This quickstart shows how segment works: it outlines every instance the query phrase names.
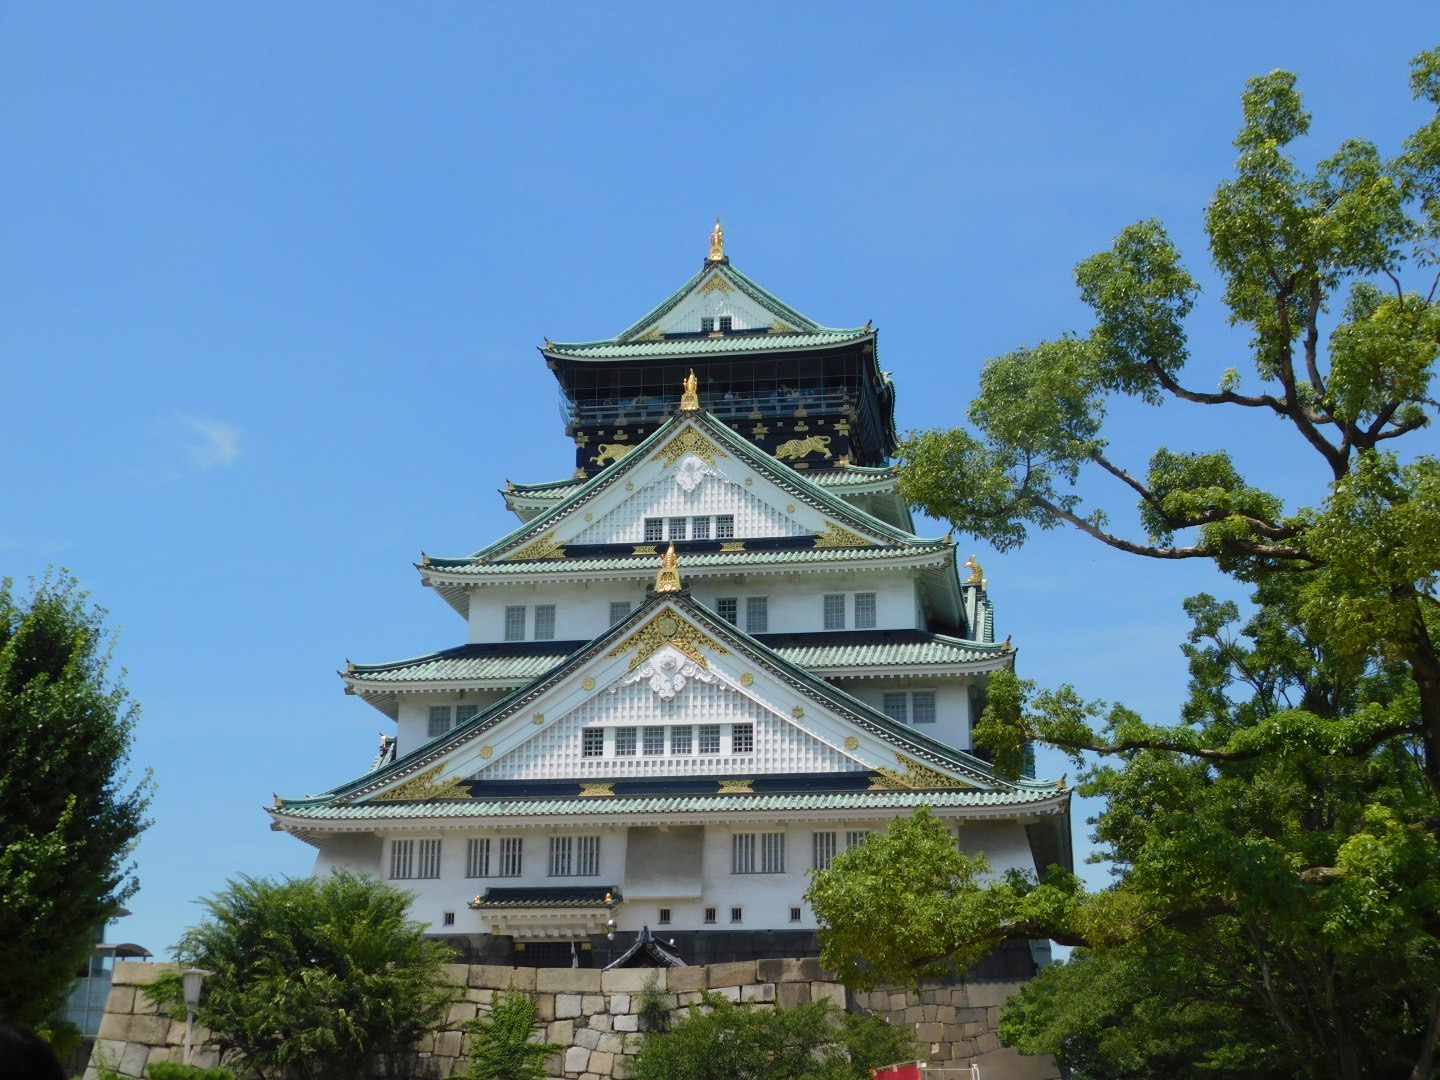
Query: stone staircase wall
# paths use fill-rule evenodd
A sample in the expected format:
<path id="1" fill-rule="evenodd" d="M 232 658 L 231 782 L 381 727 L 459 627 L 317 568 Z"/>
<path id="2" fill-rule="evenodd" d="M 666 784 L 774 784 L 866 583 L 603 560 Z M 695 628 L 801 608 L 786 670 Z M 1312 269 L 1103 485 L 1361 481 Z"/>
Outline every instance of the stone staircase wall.
<path id="1" fill-rule="evenodd" d="M 567 1047 L 548 1062 L 550 1076 L 567 1080 L 625 1080 L 642 1038 L 639 1012 L 647 984 L 665 996 L 666 1003 L 679 1009 L 699 1001 L 704 990 L 733 999 L 789 1007 L 826 999 L 840 1009 L 884 1013 L 888 1021 L 914 1030 L 918 1054 L 935 1068 L 980 1065 L 982 1080 L 1051 1080 L 1059 1075 L 1050 1058 L 1028 1058 L 1001 1047 L 996 1036 L 1000 1007 L 1019 982 L 973 982 L 962 984 L 928 984 L 917 991 L 848 992 L 812 959 L 775 959 L 667 969 L 522 968 L 452 965 L 445 970 L 461 995 L 438 1028 L 421 1039 L 407 1075 L 437 1078 L 465 1069 L 467 1040 L 463 1024 L 488 1010 L 496 995 L 512 985 L 535 995 L 545 1040 Z M 140 1078 L 149 1062 L 183 1060 L 184 1022 L 171 1019 L 166 1008 L 153 1004 L 142 989 L 174 965 L 118 961 L 95 1049 L 124 1077 Z M 208 1032 L 196 1028 L 193 1063 L 204 1066 L 219 1064 L 217 1053 L 206 1044 Z M 97 1080 L 96 1059 L 93 1055 L 84 1080 Z"/>

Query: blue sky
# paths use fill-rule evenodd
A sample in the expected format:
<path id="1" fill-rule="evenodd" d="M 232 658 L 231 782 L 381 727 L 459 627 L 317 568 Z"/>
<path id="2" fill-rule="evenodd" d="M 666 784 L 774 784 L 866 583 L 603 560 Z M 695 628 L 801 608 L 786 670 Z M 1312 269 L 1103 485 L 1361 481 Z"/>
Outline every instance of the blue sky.
<path id="1" fill-rule="evenodd" d="M 1243 80 L 1280 66 L 1298 71 L 1316 126 L 1304 153 L 1321 156 L 1352 135 L 1393 150 L 1423 116 L 1406 87 L 1408 58 L 1440 40 L 1440 10 L 1433 3 L 947 4 L 304 4 L 49 2 L 0 9 L 0 574 L 23 578 L 68 566 L 110 611 L 128 687 L 143 706 L 132 764 L 155 771 L 154 823 L 136 853 L 142 889 L 115 935 L 163 953 L 229 876 L 307 873 L 313 850 L 266 827 L 269 797 L 321 791 L 362 771 L 389 720 L 342 691 L 337 668 L 424 653 L 460 641 L 458 617 L 416 582 L 417 553 L 465 554 L 509 528 L 496 487 L 567 476 L 574 463 L 537 343 L 609 337 L 698 269 L 713 216 L 723 216 L 733 263 L 803 312 L 833 326 L 876 321 L 905 429 L 960 422 L 985 357 L 1086 325 L 1070 271 L 1134 219 L 1163 217 L 1198 271 L 1207 271 L 1200 210 L 1231 162 Z M 1015 554 L 980 553 L 997 607 L 998 633 L 1013 635 L 1024 674 L 1170 718 L 1183 692 L 1181 597 L 1226 585 L 1204 566 L 1138 565 L 1076 536 L 1051 532 Z M 1314 502 L 1321 473 L 1263 419 L 1200 416 L 1172 407 L 1116 410 L 1115 446 L 1138 468 L 1154 445 L 1233 449 L 1258 480 Z M 1196 385 L 1245 360 L 1244 336 L 1224 326 L 1213 292 L 1195 314 Z"/>

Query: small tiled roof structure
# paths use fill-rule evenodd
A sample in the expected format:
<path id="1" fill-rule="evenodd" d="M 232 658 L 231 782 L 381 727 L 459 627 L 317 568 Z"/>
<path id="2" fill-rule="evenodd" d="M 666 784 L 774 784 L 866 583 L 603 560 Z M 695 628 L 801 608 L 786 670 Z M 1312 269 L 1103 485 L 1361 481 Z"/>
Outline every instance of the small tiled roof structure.
<path id="1" fill-rule="evenodd" d="M 660 943 L 653 935 L 646 924 L 630 948 L 615 960 L 606 966 L 605 971 L 620 968 L 643 968 L 680 967 L 689 966 L 683 959 Z"/>

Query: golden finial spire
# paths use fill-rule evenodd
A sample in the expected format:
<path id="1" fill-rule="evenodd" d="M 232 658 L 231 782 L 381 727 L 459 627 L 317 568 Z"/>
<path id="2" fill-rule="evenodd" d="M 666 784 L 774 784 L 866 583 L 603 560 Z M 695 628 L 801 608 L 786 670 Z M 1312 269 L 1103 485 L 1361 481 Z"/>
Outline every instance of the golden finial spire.
<path id="1" fill-rule="evenodd" d="M 700 408 L 698 397 L 698 380 L 693 369 L 691 369 L 687 378 L 682 381 L 683 390 L 680 405 L 681 411 L 694 411 Z"/>
<path id="2" fill-rule="evenodd" d="M 662 554 L 661 566 L 658 572 L 654 588 L 655 593 L 678 592 L 682 589 L 678 567 L 678 559 L 672 540 L 666 552 Z"/>
<path id="3" fill-rule="evenodd" d="M 724 232 L 718 215 L 710 237 L 710 251 L 706 263 L 713 263 L 726 261 L 724 249 Z"/>

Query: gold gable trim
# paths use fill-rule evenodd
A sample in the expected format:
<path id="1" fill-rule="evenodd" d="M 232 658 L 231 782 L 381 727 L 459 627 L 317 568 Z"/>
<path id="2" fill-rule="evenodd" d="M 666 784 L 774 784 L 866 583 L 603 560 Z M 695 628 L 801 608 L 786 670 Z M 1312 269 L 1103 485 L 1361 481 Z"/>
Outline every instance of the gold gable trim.
<path id="1" fill-rule="evenodd" d="M 747 793 L 754 793 L 753 779 L 739 779 L 727 780 L 721 779 L 718 794 Z"/>
<path id="2" fill-rule="evenodd" d="M 552 531 L 543 537 L 513 552 L 506 557 L 506 561 L 538 560 L 560 558 L 564 558 L 564 544 L 555 540 L 556 532 Z"/>
<path id="3" fill-rule="evenodd" d="M 598 783 L 581 783 L 580 797 L 611 797 L 615 795 L 613 782 L 602 782 Z"/>
<path id="4" fill-rule="evenodd" d="M 398 787 L 375 798 L 379 802 L 429 801 L 443 799 L 471 799 L 472 795 L 466 780 L 458 777 L 443 782 L 438 779 L 445 766 L 441 764 L 411 779 Z"/>
<path id="5" fill-rule="evenodd" d="M 722 274 L 715 273 L 697 290 L 700 295 L 704 295 L 717 291 L 727 294 L 733 291 L 733 287 Z"/>
<path id="6" fill-rule="evenodd" d="M 694 453 L 713 466 L 716 458 L 724 458 L 730 456 L 694 428 L 687 428 L 678 435 L 659 451 L 666 467 L 670 466 L 688 453 Z"/>
<path id="7" fill-rule="evenodd" d="M 879 546 L 875 540 L 844 528 L 835 523 L 826 521 L 826 527 L 823 532 L 817 534 L 814 544 L 815 548 L 827 548 L 869 546 Z"/>
<path id="8" fill-rule="evenodd" d="M 638 650 L 628 665 L 630 670 L 636 668 L 666 644 L 674 646 L 691 659 L 708 669 L 708 661 L 701 649 L 706 648 L 721 654 L 729 652 L 722 645 L 676 613 L 665 610 L 611 651 L 610 657 L 618 657 L 633 649 Z"/>
<path id="9" fill-rule="evenodd" d="M 877 766 L 876 771 L 879 775 L 872 780 L 871 790 L 961 789 L 975 787 L 970 784 L 921 763 L 902 754 L 896 753 L 897 761 L 904 771 L 899 771 Z"/>

